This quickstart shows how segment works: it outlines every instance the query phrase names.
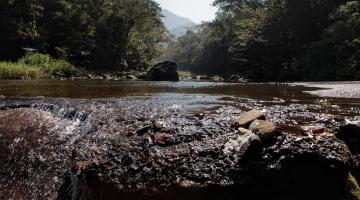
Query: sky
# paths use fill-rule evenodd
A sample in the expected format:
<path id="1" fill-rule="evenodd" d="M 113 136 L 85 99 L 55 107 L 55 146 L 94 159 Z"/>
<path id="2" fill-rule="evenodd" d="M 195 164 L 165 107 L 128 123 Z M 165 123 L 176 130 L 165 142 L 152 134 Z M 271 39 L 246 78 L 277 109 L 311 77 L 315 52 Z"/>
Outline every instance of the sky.
<path id="1" fill-rule="evenodd" d="M 185 17 L 190 19 L 196 23 L 200 23 L 202 21 L 208 21 L 214 19 L 215 15 L 217 9 L 211 5 L 214 0 L 156 0 L 161 6 L 161 7 L 166 9 L 180 16 Z"/>

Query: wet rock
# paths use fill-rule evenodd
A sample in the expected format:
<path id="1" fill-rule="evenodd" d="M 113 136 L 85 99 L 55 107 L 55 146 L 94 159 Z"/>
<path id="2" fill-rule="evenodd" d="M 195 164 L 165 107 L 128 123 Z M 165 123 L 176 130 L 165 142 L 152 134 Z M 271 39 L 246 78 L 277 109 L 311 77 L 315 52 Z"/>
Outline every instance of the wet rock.
<path id="1" fill-rule="evenodd" d="M 160 121 L 157 121 L 153 122 L 153 128 L 155 131 L 159 131 L 164 128 L 164 122 Z"/>
<path id="2" fill-rule="evenodd" d="M 265 116 L 263 112 L 258 110 L 252 110 L 250 111 L 245 113 L 241 115 L 238 121 L 238 123 L 240 127 L 248 128 L 249 124 L 255 120 L 259 119 L 261 120 L 265 120 Z"/>
<path id="3" fill-rule="evenodd" d="M 175 139 L 174 138 L 172 135 L 165 133 L 163 133 L 157 132 L 152 135 L 152 137 L 153 141 L 158 144 L 164 145 L 173 143 Z"/>
<path id="4" fill-rule="evenodd" d="M 262 120 L 255 120 L 250 124 L 249 129 L 254 133 L 259 136 L 259 137 L 263 142 L 271 140 L 275 138 L 278 134 L 278 130 L 275 124 L 274 123 Z"/>
<path id="5" fill-rule="evenodd" d="M 203 186 L 199 183 L 197 183 L 193 181 L 184 179 L 185 178 L 179 178 L 177 181 L 177 183 L 180 188 L 190 189 L 199 188 Z"/>
<path id="6" fill-rule="evenodd" d="M 82 80 L 82 77 L 72 77 L 71 80 Z"/>
<path id="7" fill-rule="evenodd" d="M 126 78 L 128 80 L 139 80 L 137 79 L 139 78 L 134 75 L 127 75 Z"/>
<path id="8" fill-rule="evenodd" d="M 220 81 L 218 82 L 223 81 L 224 81 L 224 78 L 223 78 L 219 76 L 215 76 L 211 78 L 213 81 Z"/>
<path id="9" fill-rule="evenodd" d="M 102 74 L 100 75 L 103 79 L 110 80 L 112 79 L 111 76 L 110 76 L 106 74 Z"/>
<path id="10" fill-rule="evenodd" d="M 145 80 L 146 78 L 146 73 L 141 73 L 137 75 L 138 79 Z"/>
<path id="11" fill-rule="evenodd" d="M 144 135 L 144 134 L 149 132 L 152 127 L 150 126 L 147 126 L 143 127 L 137 130 L 136 133 L 139 135 Z"/>
<path id="12" fill-rule="evenodd" d="M 228 156 L 232 156 L 235 160 L 235 162 L 239 162 L 242 159 L 246 159 L 252 157 L 253 159 L 256 158 L 257 152 L 258 154 L 261 150 L 261 145 L 260 138 L 254 134 L 252 133 L 247 133 L 237 137 L 236 139 L 230 140 L 226 143 L 225 142 L 224 147 L 222 151 L 224 155 Z"/>
<path id="13" fill-rule="evenodd" d="M 102 100 L 93 103 L 86 101 L 76 104 L 72 100 L 36 99 L 40 102 L 53 101 L 62 101 L 60 108 L 65 108 L 65 118 L 58 117 L 55 104 L 45 104 L 31 108 L 12 108 L 0 111 L 0 193 L 0 200 L 10 196 L 16 199 L 118 199 L 138 200 L 145 199 L 161 200 L 172 199 L 176 200 L 189 199 L 222 199 L 233 200 L 241 198 L 258 200 L 263 199 L 292 200 L 309 199 L 346 199 L 349 171 L 356 180 L 359 167 L 354 162 L 356 155 L 351 153 L 343 141 L 328 133 L 317 134 L 312 137 L 300 135 L 282 134 L 277 137 L 275 142 L 265 145 L 256 134 L 237 125 L 237 117 L 242 111 L 233 107 L 224 106 L 215 111 L 208 111 L 203 115 L 194 115 L 194 113 L 174 112 L 173 108 L 163 106 L 164 102 L 150 102 L 146 100 L 113 102 Z M 87 120 L 93 128 L 89 134 L 81 134 L 81 128 L 76 126 L 81 120 L 73 120 L 76 115 L 73 111 L 88 114 Z M 272 121 L 283 116 L 274 112 L 270 115 Z M 288 109 L 289 113 L 299 105 Z M 282 113 L 284 107 L 279 107 Z"/>
<path id="14" fill-rule="evenodd" d="M 242 77 L 238 75 L 233 75 L 229 77 L 229 81 L 238 82 L 245 83 L 249 81 L 247 79 Z"/>
<path id="15" fill-rule="evenodd" d="M 0 199 L 55 199 L 59 196 L 58 192 L 64 183 L 64 175 L 68 172 L 72 162 L 71 155 L 74 148 L 73 143 L 80 134 L 73 122 L 66 120 L 62 120 L 51 115 L 51 113 L 31 108 L 18 108 L 15 109 L 0 111 L 0 160 L 2 164 L 0 166 Z"/>
<path id="16" fill-rule="evenodd" d="M 203 76 L 198 76 L 197 79 L 200 80 L 211 80 L 211 77 L 207 75 L 201 75 Z"/>
<path id="17" fill-rule="evenodd" d="M 348 123 L 340 128 L 340 130 L 336 135 L 338 138 L 342 140 L 348 145 L 352 152 L 356 153 L 360 153 L 360 122 L 354 122 L 348 121 Z"/>
<path id="18" fill-rule="evenodd" d="M 148 72 L 146 76 L 146 80 L 149 81 L 175 81 L 175 82 L 179 81 L 179 76 L 177 70 L 177 65 L 175 62 L 171 61 L 165 61 L 160 63 L 159 63 L 152 67 Z"/>
<path id="19" fill-rule="evenodd" d="M 241 77 L 237 75 L 233 75 L 229 77 L 229 81 L 238 81 Z"/>
<path id="20" fill-rule="evenodd" d="M 307 133 L 316 134 L 323 134 L 321 133 L 327 132 L 326 128 L 322 126 L 304 126 L 300 127 Z"/>
<path id="21" fill-rule="evenodd" d="M 259 178 L 257 181 L 258 187 L 262 188 L 262 192 L 261 196 L 267 197 L 271 196 L 271 199 L 333 199 L 346 199 L 347 193 L 347 182 L 349 170 L 348 166 L 351 161 L 351 155 L 346 145 L 340 140 L 333 136 L 320 136 L 315 138 L 301 137 L 301 140 L 298 140 L 299 137 L 288 135 L 283 135 L 278 143 L 266 148 L 263 159 L 262 164 L 269 166 L 264 171 L 259 173 Z"/>
<path id="22" fill-rule="evenodd" d="M 92 80 L 96 79 L 95 78 L 93 75 L 89 74 L 87 74 L 87 78 Z"/>

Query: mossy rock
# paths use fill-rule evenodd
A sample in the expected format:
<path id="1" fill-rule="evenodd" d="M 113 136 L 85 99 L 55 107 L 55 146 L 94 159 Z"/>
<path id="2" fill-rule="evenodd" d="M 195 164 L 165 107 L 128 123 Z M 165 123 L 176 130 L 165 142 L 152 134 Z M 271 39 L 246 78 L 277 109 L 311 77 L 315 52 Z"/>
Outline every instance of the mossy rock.
<path id="1" fill-rule="evenodd" d="M 360 200 L 360 187 L 356 179 L 353 177 L 351 173 L 349 173 L 347 183 L 347 200 Z"/>

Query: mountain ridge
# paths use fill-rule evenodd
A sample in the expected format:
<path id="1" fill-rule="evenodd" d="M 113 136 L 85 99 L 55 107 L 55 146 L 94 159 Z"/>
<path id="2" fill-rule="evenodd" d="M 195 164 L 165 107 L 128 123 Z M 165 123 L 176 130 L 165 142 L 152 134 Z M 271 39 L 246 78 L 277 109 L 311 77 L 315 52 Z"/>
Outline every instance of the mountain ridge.
<path id="1" fill-rule="evenodd" d="M 162 9 L 162 15 L 164 16 L 162 19 L 164 24 L 170 33 L 176 37 L 178 37 L 186 34 L 187 31 L 193 29 L 197 24 L 191 20 L 185 17 L 180 16 L 166 9 Z"/>

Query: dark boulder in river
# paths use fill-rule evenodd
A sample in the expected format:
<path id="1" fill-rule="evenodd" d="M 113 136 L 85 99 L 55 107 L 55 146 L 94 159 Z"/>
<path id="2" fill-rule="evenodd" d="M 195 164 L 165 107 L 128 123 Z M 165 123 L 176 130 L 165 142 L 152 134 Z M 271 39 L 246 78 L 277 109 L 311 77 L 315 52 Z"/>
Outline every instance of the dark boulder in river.
<path id="1" fill-rule="evenodd" d="M 152 67 L 148 72 L 146 76 L 146 80 L 149 81 L 172 81 L 176 82 L 179 81 L 179 75 L 177 71 L 177 63 L 176 63 L 172 61 L 165 61 L 160 63 L 159 63 Z"/>
<path id="2" fill-rule="evenodd" d="M 46 105 L 0 110 L 0 195 L 0 199 L 83 199 L 87 200 L 114 199 L 140 200 L 145 199 L 157 200 L 214 199 L 234 200 L 239 199 L 286 199 L 299 200 L 305 199 L 356 200 L 359 189 L 351 167 L 353 157 L 346 144 L 332 134 L 327 133 L 310 136 L 293 135 L 281 133 L 269 144 L 263 144 L 259 137 L 251 131 L 238 126 L 240 110 L 233 107 L 225 107 L 201 116 L 178 112 L 171 107 L 159 108 L 145 103 L 136 106 L 131 102 L 128 104 L 102 103 L 92 104 L 86 103 L 77 105 L 76 109 L 44 109 Z M 76 111 L 78 113 L 86 113 L 86 119 L 75 117 L 81 115 L 60 115 L 60 113 Z M 92 127 L 84 132 L 83 126 Z"/>

